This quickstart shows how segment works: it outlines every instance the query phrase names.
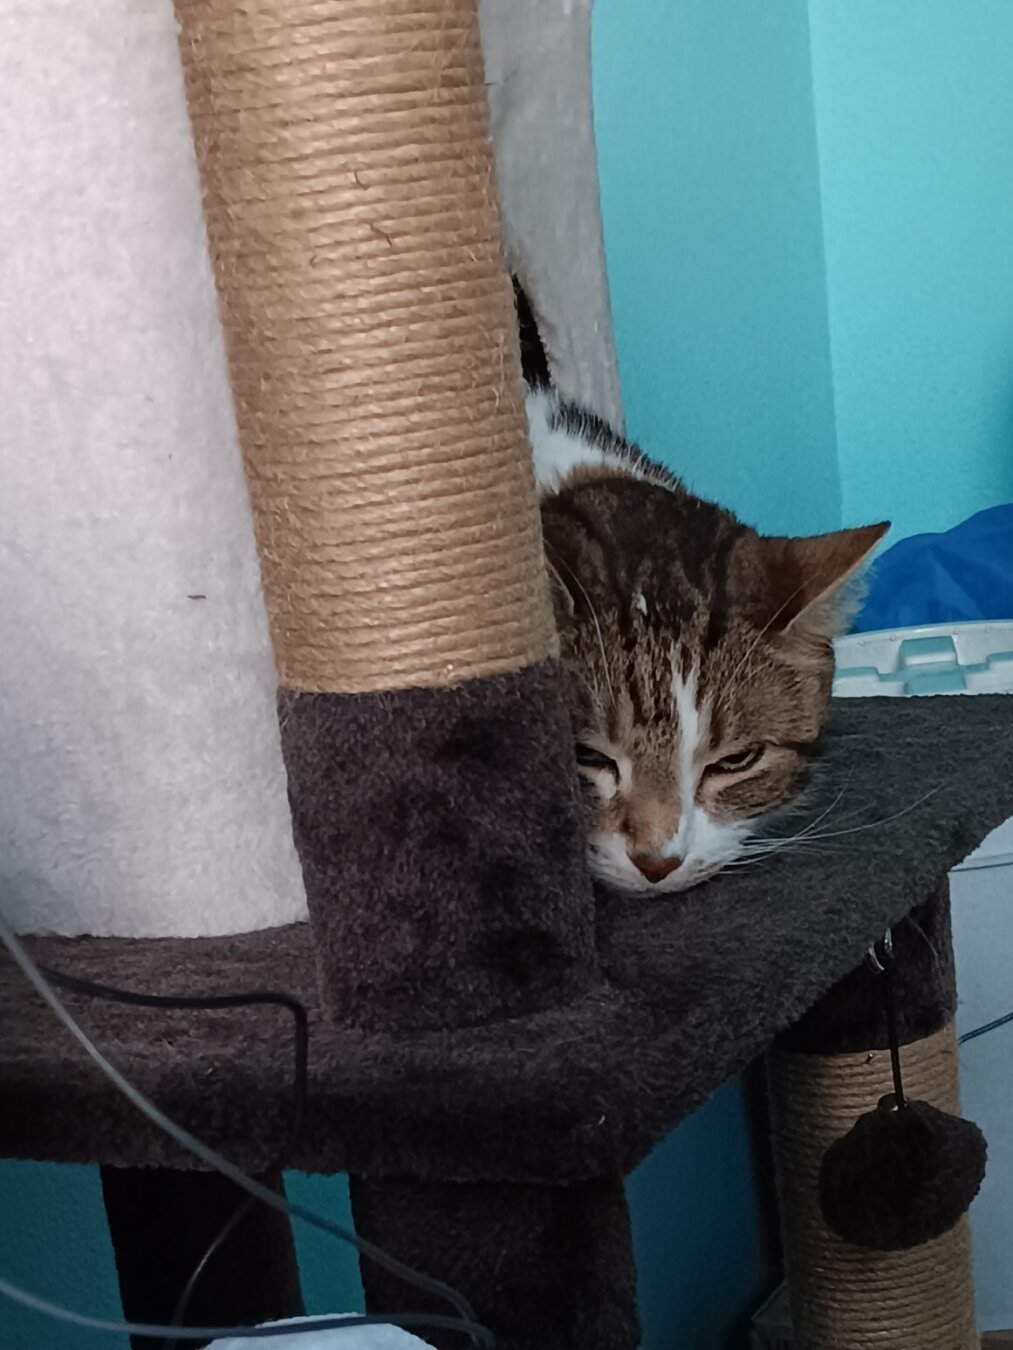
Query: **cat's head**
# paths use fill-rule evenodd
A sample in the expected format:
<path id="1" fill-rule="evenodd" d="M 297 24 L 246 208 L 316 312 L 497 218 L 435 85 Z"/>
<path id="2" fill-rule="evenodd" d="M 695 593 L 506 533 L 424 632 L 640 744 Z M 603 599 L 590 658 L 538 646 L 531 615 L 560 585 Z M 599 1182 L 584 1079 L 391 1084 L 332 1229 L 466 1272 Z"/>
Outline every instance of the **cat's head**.
<path id="1" fill-rule="evenodd" d="M 833 673 L 832 637 L 842 624 L 850 582 L 887 528 L 886 524 L 801 539 L 762 537 L 721 508 L 692 496 L 676 482 L 663 486 L 632 475 L 586 473 L 542 502 L 543 525 L 564 662 L 570 683 L 578 761 L 592 800 L 590 864 L 594 875 L 624 892 L 678 892 L 704 880 L 739 855 L 766 813 L 794 798 L 802 788 L 827 713 Z"/>

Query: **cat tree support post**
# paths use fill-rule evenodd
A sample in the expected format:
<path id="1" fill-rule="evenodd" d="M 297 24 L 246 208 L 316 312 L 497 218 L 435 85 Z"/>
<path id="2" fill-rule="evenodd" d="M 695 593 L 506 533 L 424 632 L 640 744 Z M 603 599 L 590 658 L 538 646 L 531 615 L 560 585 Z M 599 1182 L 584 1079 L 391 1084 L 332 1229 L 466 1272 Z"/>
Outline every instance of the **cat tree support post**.
<path id="1" fill-rule="evenodd" d="M 549 1009 L 586 990 L 594 975 L 592 896 L 584 870 L 584 833 L 524 419 L 512 290 L 503 259 L 475 0 L 175 0 L 186 83 L 278 676 L 282 739 L 324 1005 L 332 1018 L 368 1029 L 446 1029 Z M 638 1342 L 627 1214 L 620 1177 L 562 1187 L 456 1184 L 454 1177 L 352 1179 L 359 1229 L 434 1275 L 457 1281 L 507 1350 L 542 1347 L 546 1327 L 555 1350 L 631 1350 Z M 418 1307 L 419 1298 L 366 1265 L 363 1274 L 371 1310 Z M 565 1291 L 550 1272 L 549 1259 L 569 1272 Z"/>
<path id="2" fill-rule="evenodd" d="M 774 1147 L 796 1350 L 881 1350 L 978 1350 L 971 1268 L 970 1231 L 966 1215 L 945 1235 L 909 1250 L 882 1252 L 846 1243 L 828 1229 L 820 1210 L 817 1185 L 820 1165 L 828 1147 L 893 1088 L 880 977 L 864 965 L 842 980 L 802 1018 L 768 1057 Z M 948 895 L 945 890 L 893 930 L 897 1016 L 905 1090 L 909 1097 L 958 1114 L 957 1045 L 952 1023 L 956 1000 Z"/>

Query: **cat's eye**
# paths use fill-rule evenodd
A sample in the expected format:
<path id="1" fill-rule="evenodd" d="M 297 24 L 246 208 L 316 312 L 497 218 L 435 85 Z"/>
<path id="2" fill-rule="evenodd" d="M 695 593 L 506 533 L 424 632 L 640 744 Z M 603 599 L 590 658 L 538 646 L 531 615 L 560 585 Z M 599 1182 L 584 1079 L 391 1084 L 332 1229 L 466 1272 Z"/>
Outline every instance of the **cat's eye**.
<path id="1" fill-rule="evenodd" d="M 591 746 L 583 743 L 576 743 L 576 757 L 578 766 L 589 769 L 606 771 L 618 778 L 618 766 L 613 759 Z"/>
<path id="2" fill-rule="evenodd" d="M 726 755 L 707 766 L 707 773 L 726 774 L 733 774 L 740 773 L 754 766 L 763 755 L 765 747 L 761 744 L 746 747 Z"/>

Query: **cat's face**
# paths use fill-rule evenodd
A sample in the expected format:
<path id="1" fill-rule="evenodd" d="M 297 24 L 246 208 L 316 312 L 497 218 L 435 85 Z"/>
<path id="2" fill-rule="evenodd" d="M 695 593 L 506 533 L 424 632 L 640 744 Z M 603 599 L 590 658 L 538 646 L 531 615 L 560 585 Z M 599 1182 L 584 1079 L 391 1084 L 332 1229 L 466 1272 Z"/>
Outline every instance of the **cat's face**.
<path id="1" fill-rule="evenodd" d="M 681 891 L 701 882 L 739 855 L 767 812 L 790 801 L 801 789 L 826 716 L 833 673 L 832 637 L 838 591 L 883 534 L 885 525 L 806 540 L 764 539 L 722 510 L 685 492 L 636 479 L 588 474 L 542 504 L 546 551 L 554 581 L 562 656 L 569 678 L 578 763 L 591 799 L 590 864 L 594 875 L 619 890 L 654 894 Z"/>

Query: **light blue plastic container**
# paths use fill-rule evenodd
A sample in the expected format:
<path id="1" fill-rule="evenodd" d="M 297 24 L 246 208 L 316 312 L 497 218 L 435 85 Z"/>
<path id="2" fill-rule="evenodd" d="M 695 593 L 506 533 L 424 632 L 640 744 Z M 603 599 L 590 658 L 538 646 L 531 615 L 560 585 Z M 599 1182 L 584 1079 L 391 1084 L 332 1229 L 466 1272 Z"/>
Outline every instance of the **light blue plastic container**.
<path id="1" fill-rule="evenodd" d="M 839 639 L 835 645 L 837 667 L 833 692 L 837 697 L 894 696 L 964 693 L 1013 693 L 1013 620 L 915 627 L 855 634 Z"/>

